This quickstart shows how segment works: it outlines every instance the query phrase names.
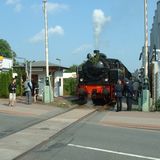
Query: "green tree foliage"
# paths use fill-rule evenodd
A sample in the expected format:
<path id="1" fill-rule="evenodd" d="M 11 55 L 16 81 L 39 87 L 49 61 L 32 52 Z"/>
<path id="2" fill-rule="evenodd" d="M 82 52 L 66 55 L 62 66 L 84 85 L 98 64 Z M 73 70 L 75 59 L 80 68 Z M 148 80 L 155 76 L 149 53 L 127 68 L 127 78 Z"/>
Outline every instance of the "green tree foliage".
<path id="1" fill-rule="evenodd" d="M 76 91 L 77 81 L 75 78 L 67 78 L 69 79 L 64 79 L 64 94 L 67 95 L 75 95 Z"/>
<path id="2" fill-rule="evenodd" d="M 4 98 L 8 98 L 9 94 L 8 89 L 8 87 L 12 80 L 12 71 L 7 72 L 1 73 L 0 74 L 0 95 L 1 99 L 2 97 Z M 25 73 L 24 69 L 17 69 L 19 68 L 15 69 L 15 72 L 19 75 L 16 78 L 16 87 L 17 85 L 16 94 L 17 96 L 22 95 L 24 91 L 23 89 L 22 82 L 22 77 L 26 76 L 25 75 Z"/>
<path id="3" fill-rule="evenodd" d="M 24 92 L 24 90 L 23 86 L 22 81 L 24 78 L 25 77 L 26 77 L 25 69 L 23 68 L 14 68 L 14 72 L 18 74 L 17 78 L 16 76 L 17 91 L 16 90 L 17 94 L 17 95 L 21 95 L 22 96 Z"/>
<path id="4" fill-rule="evenodd" d="M 77 68 L 78 66 L 74 64 L 74 66 L 73 64 L 70 68 L 69 66 L 69 69 L 65 70 L 65 74 L 66 73 L 76 72 L 77 70 Z"/>
<path id="5" fill-rule="evenodd" d="M 160 111 L 160 98 L 156 101 L 155 106 L 157 111 Z"/>
<path id="6" fill-rule="evenodd" d="M 16 56 L 16 54 L 11 48 L 11 47 L 7 41 L 3 39 L 0 39 L 0 55 L 1 55 L 7 58 L 12 58 L 12 55 L 14 60 Z"/>
<path id="7" fill-rule="evenodd" d="M 7 98 L 9 94 L 8 90 L 8 86 L 11 80 L 11 73 L 10 72 L 6 72 L 4 73 L 0 73 L 0 89 L 1 87 L 0 92 L 0 97 L 2 97 Z"/>

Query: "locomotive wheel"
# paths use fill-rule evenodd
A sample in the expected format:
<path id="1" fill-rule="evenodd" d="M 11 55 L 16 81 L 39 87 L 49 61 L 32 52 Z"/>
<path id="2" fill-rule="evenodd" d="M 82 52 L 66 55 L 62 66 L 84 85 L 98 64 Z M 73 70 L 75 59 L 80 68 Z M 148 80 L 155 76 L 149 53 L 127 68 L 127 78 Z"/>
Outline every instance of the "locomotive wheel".
<path id="1" fill-rule="evenodd" d="M 79 105 L 83 105 L 87 103 L 87 97 L 85 96 L 83 97 L 79 97 Z"/>
<path id="2" fill-rule="evenodd" d="M 96 105 L 105 105 L 106 103 L 104 99 L 100 98 L 101 99 L 92 99 L 93 104 Z"/>

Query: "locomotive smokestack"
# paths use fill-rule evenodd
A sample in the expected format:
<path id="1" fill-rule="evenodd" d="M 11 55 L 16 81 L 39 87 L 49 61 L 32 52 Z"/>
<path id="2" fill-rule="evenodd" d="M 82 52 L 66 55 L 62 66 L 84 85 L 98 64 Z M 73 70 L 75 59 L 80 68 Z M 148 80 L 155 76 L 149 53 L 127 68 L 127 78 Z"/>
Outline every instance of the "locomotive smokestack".
<path id="1" fill-rule="evenodd" d="M 92 51 L 96 54 L 101 52 L 99 50 L 96 50 Z"/>

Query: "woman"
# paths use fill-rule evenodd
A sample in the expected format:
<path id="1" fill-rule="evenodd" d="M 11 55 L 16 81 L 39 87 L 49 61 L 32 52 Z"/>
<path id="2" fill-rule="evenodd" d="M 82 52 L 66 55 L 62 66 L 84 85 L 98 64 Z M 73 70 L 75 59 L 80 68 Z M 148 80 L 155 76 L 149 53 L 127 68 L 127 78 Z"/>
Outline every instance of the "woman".
<path id="1" fill-rule="evenodd" d="M 16 99 L 16 79 L 13 79 L 11 83 L 10 83 L 8 88 L 9 92 L 9 106 L 12 106 L 13 107 L 15 103 Z"/>

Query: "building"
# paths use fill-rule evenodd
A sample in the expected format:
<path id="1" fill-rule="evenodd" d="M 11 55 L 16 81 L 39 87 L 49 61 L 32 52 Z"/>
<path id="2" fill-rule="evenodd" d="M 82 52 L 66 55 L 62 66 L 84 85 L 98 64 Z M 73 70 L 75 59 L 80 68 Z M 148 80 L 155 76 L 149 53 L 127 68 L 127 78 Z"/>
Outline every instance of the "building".
<path id="1" fill-rule="evenodd" d="M 155 105 L 156 101 L 160 98 L 160 1 L 157 2 L 157 7 L 155 11 L 155 14 L 153 18 L 153 22 L 150 35 L 150 52 L 149 56 L 150 64 L 150 71 L 151 75 L 150 76 L 151 88 L 152 102 L 153 106 L 153 110 L 155 109 Z"/>
<path id="2" fill-rule="evenodd" d="M 8 71 L 12 68 L 13 64 L 13 63 L 12 59 L 1 56 L 0 57 L 0 72 Z"/>
<path id="3" fill-rule="evenodd" d="M 63 77 L 64 79 L 71 78 L 77 78 L 77 73 L 76 72 L 73 72 L 69 73 L 63 73 Z"/>
<path id="4" fill-rule="evenodd" d="M 55 64 L 51 63 L 49 63 L 49 73 L 51 81 L 51 86 L 52 84 L 54 95 L 54 97 L 63 96 L 63 70 L 68 68 L 60 66 L 59 66 Z M 43 95 L 43 91 L 45 83 L 46 73 L 46 62 L 44 61 L 35 61 L 37 62 L 33 62 L 32 65 L 31 74 L 32 72 L 32 80 L 33 84 L 36 83 L 38 83 L 39 89 L 39 96 L 42 97 Z"/>
<path id="5" fill-rule="evenodd" d="M 153 18 L 153 20 L 150 36 L 150 55 L 152 55 L 154 47 L 154 46 L 158 49 L 160 49 L 160 1 L 158 1 L 157 4 L 157 9 L 155 10 L 155 14 Z"/>

